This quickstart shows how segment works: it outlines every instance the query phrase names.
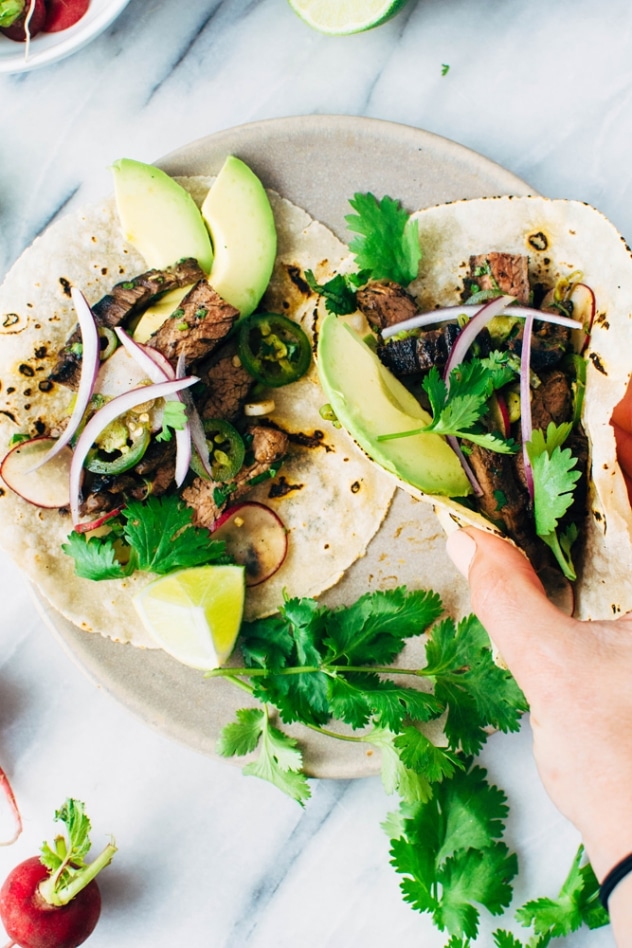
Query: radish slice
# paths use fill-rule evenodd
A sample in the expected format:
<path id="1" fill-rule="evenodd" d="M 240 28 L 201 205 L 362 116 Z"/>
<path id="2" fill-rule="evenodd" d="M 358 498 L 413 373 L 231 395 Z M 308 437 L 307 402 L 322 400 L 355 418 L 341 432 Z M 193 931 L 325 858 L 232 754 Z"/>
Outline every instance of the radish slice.
<path id="1" fill-rule="evenodd" d="M 82 522 L 74 525 L 74 530 L 79 533 L 87 533 L 100 528 L 102 526 L 109 520 L 121 513 L 123 506 L 122 506 L 109 511 L 108 511 L 91 521 Z"/>
<path id="2" fill-rule="evenodd" d="M 11 836 L 0 841 L 0 846 L 12 845 L 17 840 L 21 833 L 23 828 L 21 816 L 14 793 L 8 778 L 4 770 L 0 768 L 0 784 L 6 803 L 8 806 L 10 818 L 13 824 L 13 828 Z"/>
<path id="3" fill-rule="evenodd" d="M 51 509 L 68 507 L 70 502 L 69 477 L 72 460 L 72 452 L 69 446 L 65 446 L 53 456 L 51 452 L 57 443 L 54 439 L 43 437 L 21 442 L 11 449 L 2 462 L 0 469 L 0 475 L 9 488 L 28 502 L 38 507 Z M 45 470 L 42 470 L 42 457 L 50 459 Z"/>
<path id="4" fill-rule="evenodd" d="M 234 558 L 236 563 L 245 567 L 245 582 L 248 587 L 256 586 L 273 576 L 283 563 L 287 554 L 288 544 L 287 529 L 275 512 L 265 505 L 257 502 L 245 502 L 233 506 L 225 511 L 218 519 L 212 529 L 214 539 L 225 541 L 227 553 Z"/>
<path id="5" fill-rule="evenodd" d="M 52 445 L 48 452 L 36 462 L 38 467 L 45 464 L 68 444 L 76 432 L 82 420 L 91 398 L 100 364 L 100 338 L 93 314 L 84 296 L 76 287 L 71 287 L 71 295 L 78 318 L 81 335 L 82 352 L 80 381 L 74 406 L 68 423 L 62 434 Z"/>
<path id="6" fill-rule="evenodd" d="M 116 332 L 120 342 L 147 374 L 154 383 L 160 383 L 184 378 L 184 373 L 178 375 L 164 355 L 142 344 L 137 343 L 118 326 Z M 191 430 L 188 419 L 183 429 L 175 429 L 176 445 L 176 459 L 175 480 L 177 487 L 181 486 L 188 472 L 191 458 Z M 165 400 L 181 400 L 187 407 L 187 403 L 178 393 Z"/>
<path id="7" fill-rule="evenodd" d="M 383 339 L 387 339 L 401 332 L 456 319 L 459 315 L 467 315 L 473 318 L 485 307 L 478 304 L 465 304 L 461 306 L 443 307 L 430 312 L 422 313 L 384 328 L 381 333 Z M 582 329 L 582 323 L 576 319 L 572 319 L 555 312 L 545 312 L 529 307 L 518 305 L 508 305 L 507 300 L 511 302 L 513 297 L 498 297 L 505 300 L 504 305 L 497 314 L 515 316 L 519 318 L 525 318 L 529 314 L 542 321 L 564 326 L 573 329 Z"/>
<path id="8" fill-rule="evenodd" d="M 94 414 L 83 430 L 77 442 L 73 456 L 70 471 L 70 505 L 73 525 L 79 523 L 79 508 L 81 500 L 81 485 L 84 461 L 93 443 L 102 431 L 116 418 L 146 401 L 169 396 L 196 383 L 200 379 L 194 375 L 184 379 L 168 381 L 135 389 L 111 400 Z"/>

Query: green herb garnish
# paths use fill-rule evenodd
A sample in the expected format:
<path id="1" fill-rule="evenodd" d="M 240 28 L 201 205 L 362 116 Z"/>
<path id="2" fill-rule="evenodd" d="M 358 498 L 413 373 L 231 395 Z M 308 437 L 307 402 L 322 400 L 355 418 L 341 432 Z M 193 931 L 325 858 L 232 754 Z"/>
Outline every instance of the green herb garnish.
<path id="1" fill-rule="evenodd" d="M 192 525 L 193 511 L 176 497 L 150 497 L 145 501 L 130 501 L 117 517 L 107 522 L 112 531 L 105 536 L 95 537 L 73 531 L 61 549 L 75 560 L 75 572 L 79 577 L 96 580 L 124 578 L 137 570 L 162 574 L 183 568 L 227 561 L 224 542 L 211 539 L 209 531 Z"/>

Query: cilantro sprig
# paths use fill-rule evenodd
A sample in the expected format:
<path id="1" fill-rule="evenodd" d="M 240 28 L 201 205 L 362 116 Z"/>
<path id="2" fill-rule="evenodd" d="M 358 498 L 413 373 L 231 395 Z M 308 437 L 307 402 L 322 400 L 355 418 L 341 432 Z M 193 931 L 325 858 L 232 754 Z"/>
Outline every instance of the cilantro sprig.
<path id="1" fill-rule="evenodd" d="M 492 730 L 517 731 L 527 702 L 510 674 L 494 663 L 487 634 L 474 615 L 457 622 L 443 615 L 441 600 L 435 592 L 399 588 L 366 594 L 350 606 L 330 609 L 309 598 L 286 599 L 279 614 L 245 624 L 240 642 L 244 664 L 206 672 L 207 677 L 222 677 L 248 692 L 260 704 L 237 710 L 235 720 L 223 727 L 216 749 L 223 756 L 248 757 L 243 773 L 264 778 L 304 806 L 312 794 L 299 741 L 283 729 L 283 725 L 300 723 L 332 739 L 370 745 L 380 751 L 382 780 L 387 793 L 399 795 L 399 809 L 389 815 L 384 827 L 391 840 L 391 863 L 398 874 L 404 899 L 416 910 L 428 914 L 449 939 L 445 948 L 470 948 L 477 936 L 482 911 L 500 916 L 510 903 L 518 862 L 504 840 L 508 803 L 503 791 L 489 782 L 486 772 L 473 760 Z M 526 945 L 502 928 L 493 933 L 495 948 L 543 948 L 554 938 L 576 930 L 582 923 L 596 928 L 607 920 L 597 900 L 598 884 L 580 851 L 558 897 L 531 900 L 515 915 L 519 923 L 534 930 Z M 425 661 L 415 668 L 397 663 L 408 640 L 425 637 Z M 433 741 L 429 725 L 440 718 L 443 738 Z"/>
<path id="2" fill-rule="evenodd" d="M 398 201 L 386 196 L 379 200 L 371 193 L 356 193 L 349 203 L 356 213 L 345 216 L 346 224 L 355 235 L 350 242 L 349 248 L 354 255 L 359 269 L 370 271 L 374 280 L 389 280 L 407 287 L 417 276 L 421 255 L 417 221 L 411 217 Z"/>
<path id="3" fill-rule="evenodd" d="M 212 539 L 209 531 L 193 526 L 193 511 L 175 496 L 151 497 L 144 501 L 129 501 L 117 517 L 107 521 L 111 531 L 106 536 L 92 536 L 72 530 L 61 550 L 75 560 L 75 572 L 80 577 L 95 580 L 124 578 L 137 570 L 162 574 L 183 568 L 227 561 L 224 542 Z"/>
<path id="4" fill-rule="evenodd" d="M 366 594 L 351 606 L 329 609 L 312 599 L 288 599 L 277 615 L 244 624 L 240 643 L 244 666 L 215 669 L 206 676 L 236 680 L 267 708 L 273 708 L 283 724 L 301 723 L 336 738 L 371 744 L 382 751 L 382 778 L 386 789 L 412 802 L 430 798 L 433 786 L 464 768 L 464 755 L 474 753 L 484 744 L 489 726 L 505 731 L 516 730 L 527 703 L 509 673 L 494 664 L 487 635 L 473 615 L 457 624 L 447 617 L 438 622 L 443 610 L 436 592 L 399 588 Z M 239 719 L 223 730 L 218 751 L 225 756 L 240 756 L 253 750 L 243 729 L 251 719 Z M 410 668 L 392 665 L 409 639 L 427 634 L 425 666 Z M 423 725 L 444 715 L 446 745 L 436 745 L 424 731 Z M 331 731 L 332 722 L 337 722 L 338 731 Z"/>
<path id="5" fill-rule="evenodd" d="M 323 296 L 327 311 L 337 315 L 349 315 L 357 309 L 356 295 L 358 290 L 370 280 L 387 280 L 406 286 L 416 279 L 422 254 L 419 239 L 418 224 L 397 201 L 385 195 L 380 201 L 371 193 L 358 193 L 348 202 L 355 213 L 346 216 L 345 221 L 354 235 L 349 244 L 350 252 L 354 254 L 357 271 L 345 274 L 338 274 L 324 284 L 319 284 L 312 270 L 305 271 L 305 279 L 312 290 Z"/>
<path id="6" fill-rule="evenodd" d="M 433 417 L 429 424 L 408 431 L 378 436 L 378 440 L 389 440 L 424 433 L 433 433 L 444 436 L 451 436 L 464 439 L 498 453 L 511 454 L 517 452 L 517 446 L 513 439 L 506 439 L 499 434 L 486 429 L 482 423 L 489 412 L 489 400 L 492 394 L 516 377 L 514 365 L 507 353 L 495 352 L 483 359 L 476 358 L 460 364 L 450 373 L 449 384 L 441 376 L 436 366 L 432 366 L 422 382 L 422 387 L 428 397 Z"/>
<path id="7" fill-rule="evenodd" d="M 572 423 L 556 425 L 551 421 L 546 432 L 534 430 L 530 441 L 526 447 L 533 474 L 534 516 L 537 535 L 551 548 L 565 576 L 572 582 L 577 578 L 571 554 L 571 547 L 579 535 L 575 522 L 561 527 L 561 520 L 573 504 L 574 492 L 582 473 L 577 468 L 577 459 L 568 448 L 562 447 L 572 429 Z"/>

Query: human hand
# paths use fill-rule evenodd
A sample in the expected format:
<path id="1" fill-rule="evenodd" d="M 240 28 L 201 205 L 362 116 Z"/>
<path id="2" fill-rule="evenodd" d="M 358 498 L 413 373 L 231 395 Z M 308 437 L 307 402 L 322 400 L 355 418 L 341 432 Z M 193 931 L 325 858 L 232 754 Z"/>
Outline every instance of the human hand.
<path id="1" fill-rule="evenodd" d="M 448 551 L 460 571 L 469 579 L 473 612 L 479 617 L 530 702 L 535 759 L 543 782 L 554 803 L 579 829 L 595 872 L 600 880 L 622 858 L 632 851 L 632 615 L 610 621 L 580 622 L 559 612 L 546 597 L 537 576 L 525 556 L 507 541 L 473 528 L 465 528 L 448 537 Z"/>

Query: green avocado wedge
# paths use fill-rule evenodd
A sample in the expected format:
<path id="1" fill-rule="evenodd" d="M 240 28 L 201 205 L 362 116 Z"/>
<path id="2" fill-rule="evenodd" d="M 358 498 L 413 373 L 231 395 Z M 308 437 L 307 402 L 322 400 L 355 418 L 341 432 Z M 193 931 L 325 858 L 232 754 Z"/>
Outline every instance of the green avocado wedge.
<path id="1" fill-rule="evenodd" d="M 214 250 L 214 258 L 208 281 L 221 296 L 239 310 L 243 318 L 254 311 L 270 281 L 277 253 L 277 237 L 274 215 L 266 190 L 258 177 L 243 161 L 231 155 L 226 158 L 202 205 L 201 212 L 210 234 Z"/>
<path id="2" fill-rule="evenodd" d="M 206 275 L 210 272 L 213 260 L 213 252 L 210 237 L 200 211 L 189 193 L 176 181 L 160 169 L 136 160 L 124 158 L 114 162 L 112 167 L 117 209 L 124 237 L 138 250 L 150 268 L 163 269 L 186 257 L 195 258 Z"/>
<path id="3" fill-rule="evenodd" d="M 411 430 L 431 422 L 431 417 L 402 383 L 382 364 L 377 356 L 352 327 L 334 315 L 328 314 L 320 327 L 318 342 L 318 368 L 320 380 L 329 404 L 341 424 L 372 460 L 404 482 L 426 493 L 460 498 L 471 493 L 471 486 L 455 453 L 441 436 L 425 433 L 379 442 L 378 436 Z"/>

